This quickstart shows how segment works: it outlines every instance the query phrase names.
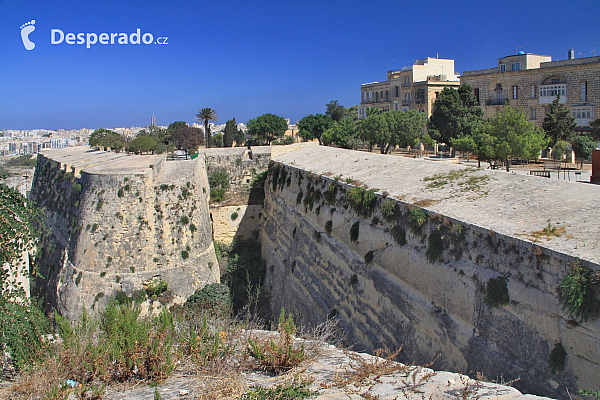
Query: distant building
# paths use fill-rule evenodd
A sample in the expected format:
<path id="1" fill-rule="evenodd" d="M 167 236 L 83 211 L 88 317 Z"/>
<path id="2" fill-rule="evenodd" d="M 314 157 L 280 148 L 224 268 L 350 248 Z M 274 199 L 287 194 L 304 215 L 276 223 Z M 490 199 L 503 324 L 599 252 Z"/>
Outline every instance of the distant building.
<path id="1" fill-rule="evenodd" d="M 523 109 L 527 117 L 538 126 L 542 125 L 548 105 L 559 95 L 560 102 L 570 108 L 580 131 L 588 131 L 590 122 L 600 115 L 600 56 L 575 59 L 573 51 L 569 51 L 569 59 L 560 61 L 551 61 L 552 57 L 521 52 L 515 55 L 511 55 L 498 59 L 497 67 L 481 70 L 465 71 L 460 78 L 461 83 L 466 83 L 473 87 L 475 95 L 484 111 L 484 116 L 488 117 L 503 107 L 508 106 Z"/>
<path id="2" fill-rule="evenodd" d="M 458 87 L 460 83 L 458 76 L 454 71 L 454 59 L 427 58 L 416 60 L 412 66 L 405 67 L 400 70 L 394 70 L 388 71 L 386 81 L 361 84 L 361 103 L 359 109 L 359 117 L 366 117 L 366 108 L 377 108 L 382 111 L 399 110 L 414 110 L 425 114 L 430 117 L 433 103 L 441 91 L 446 87 Z"/>
<path id="3" fill-rule="evenodd" d="M 154 114 L 153 114 L 151 118 L 151 122 L 150 127 L 152 127 L 156 126 L 156 118 Z"/>

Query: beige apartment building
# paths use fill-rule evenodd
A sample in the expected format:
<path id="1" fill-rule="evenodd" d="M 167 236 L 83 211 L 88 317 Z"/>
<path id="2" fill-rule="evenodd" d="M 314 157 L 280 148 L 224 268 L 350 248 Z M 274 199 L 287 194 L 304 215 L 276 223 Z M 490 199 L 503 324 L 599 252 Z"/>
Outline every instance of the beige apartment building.
<path id="1" fill-rule="evenodd" d="M 454 59 L 427 58 L 416 60 L 412 66 L 405 67 L 400 70 L 394 70 L 388 71 L 386 81 L 367 83 L 361 85 L 361 102 L 359 110 L 359 117 L 366 117 L 366 108 L 377 108 L 382 111 L 399 110 L 414 110 L 425 114 L 430 117 L 433 103 L 441 91 L 446 87 L 458 87 L 460 83 L 458 76 L 454 71 Z"/>
<path id="2" fill-rule="evenodd" d="M 579 130 L 584 131 L 589 130 L 589 123 L 600 116 L 600 56 L 575 59 L 572 49 L 567 60 L 554 61 L 548 56 L 521 53 L 500 58 L 496 67 L 482 70 L 465 71 L 460 78 L 461 83 L 466 83 L 473 87 L 475 95 L 484 111 L 484 116 L 488 117 L 503 107 L 508 106 L 523 109 L 527 117 L 538 126 L 542 125 L 548 105 L 559 95 L 559 102 L 569 107 L 573 114 Z"/>

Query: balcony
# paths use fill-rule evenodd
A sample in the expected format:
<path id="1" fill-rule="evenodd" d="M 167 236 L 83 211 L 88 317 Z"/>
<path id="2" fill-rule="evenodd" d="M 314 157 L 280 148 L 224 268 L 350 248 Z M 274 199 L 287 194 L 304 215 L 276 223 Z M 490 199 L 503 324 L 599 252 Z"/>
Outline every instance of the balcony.
<path id="1" fill-rule="evenodd" d="M 410 106 L 411 104 L 411 100 L 404 99 L 402 102 L 402 105 L 405 106 Z"/>
<path id="2" fill-rule="evenodd" d="M 408 88 L 410 87 L 410 83 L 403 83 L 401 86 L 404 88 Z"/>
<path id="3" fill-rule="evenodd" d="M 490 106 L 507 105 L 509 104 L 509 100 L 507 99 L 488 99 L 487 101 L 487 105 Z"/>

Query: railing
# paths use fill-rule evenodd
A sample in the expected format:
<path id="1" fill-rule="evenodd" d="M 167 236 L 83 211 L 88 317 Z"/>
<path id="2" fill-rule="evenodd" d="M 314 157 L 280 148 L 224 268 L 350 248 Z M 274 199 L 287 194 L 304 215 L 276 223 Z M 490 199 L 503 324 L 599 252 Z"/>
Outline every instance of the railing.
<path id="1" fill-rule="evenodd" d="M 491 99 L 487 100 L 487 106 L 494 105 L 508 105 L 509 103 L 508 99 Z"/>
<path id="2" fill-rule="evenodd" d="M 410 83 L 403 83 L 401 86 L 406 88 L 409 87 L 410 87 Z"/>
<path id="3" fill-rule="evenodd" d="M 410 106 L 411 104 L 411 100 L 403 100 L 402 104 L 404 105 L 402 106 Z"/>

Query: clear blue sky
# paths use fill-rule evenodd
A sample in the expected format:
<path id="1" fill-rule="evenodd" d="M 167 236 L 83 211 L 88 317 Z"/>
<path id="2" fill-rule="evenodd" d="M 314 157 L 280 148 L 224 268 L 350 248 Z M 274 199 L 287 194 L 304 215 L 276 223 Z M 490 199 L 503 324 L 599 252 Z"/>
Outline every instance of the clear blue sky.
<path id="1" fill-rule="evenodd" d="M 334 99 L 346 106 L 360 103 L 360 83 L 384 79 L 388 70 L 409 65 L 416 59 L 429 56 L 455 59 L 456 72 L 494 67 L 498 58 L 520 50 L 565 59 L 569 48 L 591 57 L 594 44 L 600 49 L 600 1 L 513 0 L 499 1 L 357 1 L 138 1 L 54 1 L 0 0 L 0 129 L 66 129 L 149 125 L 152 112 L 161 126 L 176 120 L 192 122 L 199 107 L 212 107 L 217 111 L 221 124 L 234 116 L 240 123 L 267 112 L 274 113 L 295 121 L 308 114 L 324 112 L 326 103 Z M 139 28 L 143 33 L 168 37 L 168 45 L 93 45 L 88 50 L 85 45 L 50 44 L 51 29 L 59 29 L 66 33 L 133 33 Z M 21 26 L 32 19 L 36 21 L 34 30 L 29 37 L 36 47 L 28 52 L 21 41 Z"/>

